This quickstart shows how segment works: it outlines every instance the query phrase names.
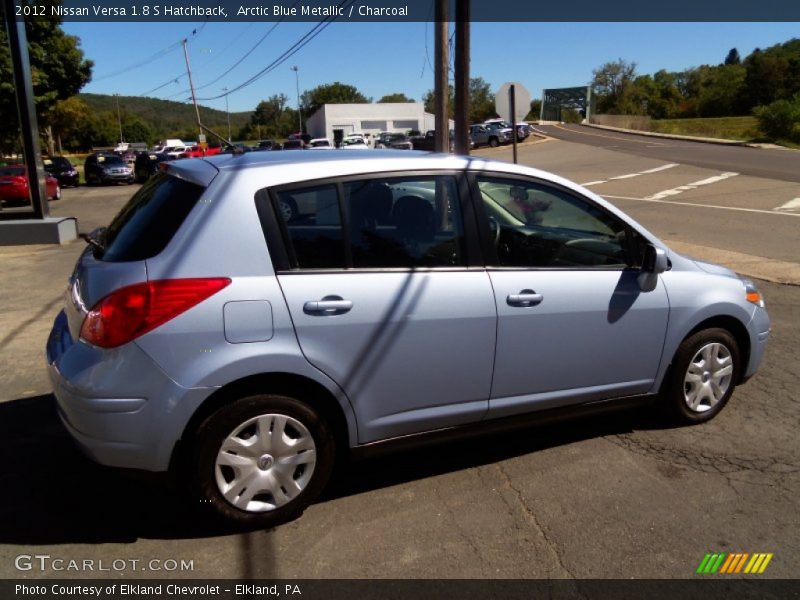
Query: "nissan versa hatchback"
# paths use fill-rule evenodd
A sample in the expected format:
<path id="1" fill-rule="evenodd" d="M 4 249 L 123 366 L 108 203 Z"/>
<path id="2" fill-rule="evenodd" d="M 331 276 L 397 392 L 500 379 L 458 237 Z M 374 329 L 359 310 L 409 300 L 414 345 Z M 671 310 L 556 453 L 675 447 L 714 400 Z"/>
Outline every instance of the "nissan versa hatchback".
<path id="1" fill-rule="evenodd" d="M 325 486 L 337 454 L 353 454 L 528 422 L 655 401 L 686 425 L 708 421 L 723 409 L 735 388 L 757 372 L 770 331 L 769 319 L 757 287 L 727 269 L 681 256 L 622 212 L 590 191 L 543 171 L 483 159 L 389 150 L 382 152 L 249 153 L 172 162 L 144 185 L 106 228 L 93 233 L 69 280 L 64 303 L 47 342 L 47 360 L 61 420 L 83 450 L 101 464 L 154 471 L 179 470 L 202 502 L 233 523 L 264 527 L 298 516 Z"/>

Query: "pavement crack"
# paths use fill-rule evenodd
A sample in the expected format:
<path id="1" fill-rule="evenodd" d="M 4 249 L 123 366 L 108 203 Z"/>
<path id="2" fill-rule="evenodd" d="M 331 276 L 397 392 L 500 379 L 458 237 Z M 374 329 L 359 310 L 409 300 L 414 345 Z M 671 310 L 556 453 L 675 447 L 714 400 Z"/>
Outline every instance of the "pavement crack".
<path id="1" fill-rule="evenodd" d="M 575 579 L 576 575 L 571 572 L 564 562 L 563 558 L 556 545 L 543 526 L 535 512 L 528 506 L 520 489 L 516 487 L 501 463 L 496 463 L 495 466 L 501 475 L 507 488 L 512 491 L 522 509 L 529 520 L 536 528 L 554 557 L 560 569 L 571 579 Z"/>

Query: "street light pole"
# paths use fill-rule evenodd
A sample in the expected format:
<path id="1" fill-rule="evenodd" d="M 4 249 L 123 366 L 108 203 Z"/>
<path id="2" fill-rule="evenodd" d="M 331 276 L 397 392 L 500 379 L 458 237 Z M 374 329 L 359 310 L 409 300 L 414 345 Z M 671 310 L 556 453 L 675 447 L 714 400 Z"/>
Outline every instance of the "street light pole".
<path id="1" fill-rule="evenodd" d="M 118 119 L 119 132 L 120 144 L 124 142 L 123 137 L 121 120 L 121 116 L 119 102 L 119 93 L 114 94 L 116 100 L 116 104 Z"/>
<path id="2" fill-rule="evenodd" d="M 221 91 L 225 92 L 226 112 L 227 118 L 228 138 L 228 142 L 231 143 L 231 129 L 230 116 L 228 100 L 228 88 L 224 87 Z"/>
<path id="3" fill-rule="evenodd" d="M 302 116 L 300 99 L 299 86 L 299 69 L 296 65 L 290 68 L 295 72 L 296 76 L 296 88 L 297 94 L 298 112 L 298 116 L 299 132 L 302 136 L 303 129 L 302 124 Z"/>

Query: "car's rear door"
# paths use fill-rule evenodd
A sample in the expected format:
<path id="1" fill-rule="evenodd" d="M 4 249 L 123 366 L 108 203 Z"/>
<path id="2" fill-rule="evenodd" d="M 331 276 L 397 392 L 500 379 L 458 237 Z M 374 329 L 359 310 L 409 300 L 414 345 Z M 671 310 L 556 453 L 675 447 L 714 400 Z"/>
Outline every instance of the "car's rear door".
<path id="1" fill-rule="evenodd" d="M 355 411 L 360 443 L 481 420 L 487 412 L 495 345 L 496 311 L 490 281 L 483 267 L 470 267 L 474 256 L 468 247 L 466 231 L 475 229 L 474 217 L 463 219 L 464 185 L 456 174 L 419 173 L 411 175 L 395 174 L 349 178 L 277 189 L 259 197 L 261 213 L 269 206 L 280 227 L 285 255 L 271 241 L 271 252 L 302 350 L 309 361 L 343 387 Z M 289 201 L 299 208 L 287 223 L 278 206 Z"/>

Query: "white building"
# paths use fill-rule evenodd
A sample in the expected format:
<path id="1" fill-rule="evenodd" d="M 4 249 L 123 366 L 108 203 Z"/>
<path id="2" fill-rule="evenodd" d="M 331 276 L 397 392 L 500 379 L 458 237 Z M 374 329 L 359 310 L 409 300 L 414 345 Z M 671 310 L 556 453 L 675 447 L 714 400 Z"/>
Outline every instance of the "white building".
<path id="1" fill-rule="evenodd" d="M 409 130 L 418 130 L 424 132 L 435 128 L 435 116 L 424 111 L 424 103 L 369 103 L 367 104 L 325 104 L 306 120 L 307 133 L 314 137 L 324 137 L 334 140 L 355 132 L 375 134 L 384 131 L 405 133 Z M 448 128 L 453 129 L 455 123 L 450 119 Z"/>

